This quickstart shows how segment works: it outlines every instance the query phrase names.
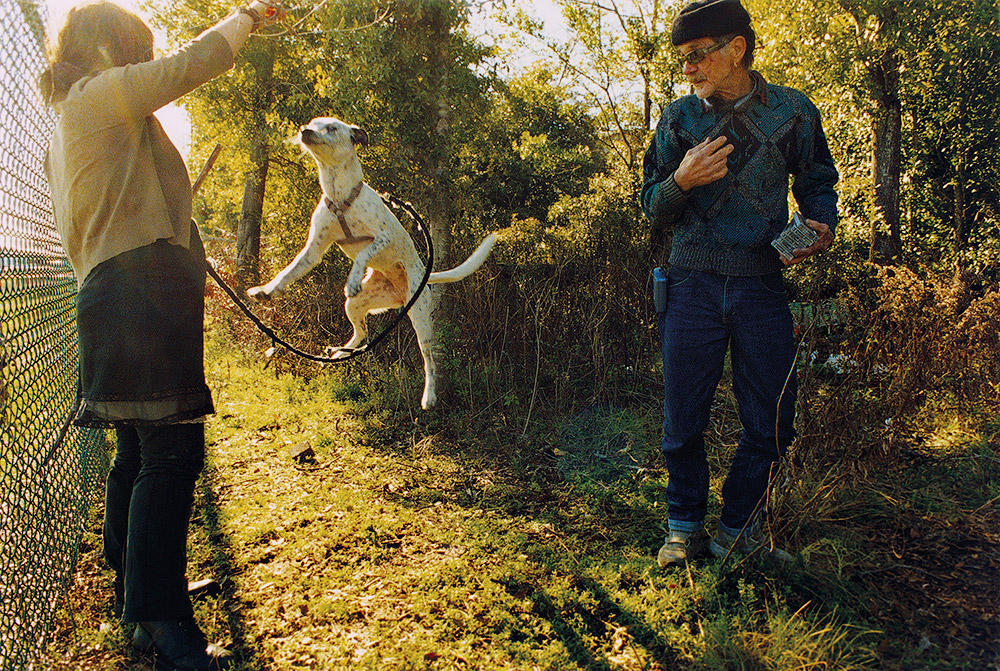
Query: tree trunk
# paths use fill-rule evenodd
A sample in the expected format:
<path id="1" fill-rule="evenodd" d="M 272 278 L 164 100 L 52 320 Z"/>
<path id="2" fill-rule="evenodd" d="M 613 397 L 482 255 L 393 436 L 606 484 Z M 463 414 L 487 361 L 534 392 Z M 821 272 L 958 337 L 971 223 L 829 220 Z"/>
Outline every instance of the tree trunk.
<path id="1" fill-rule="evenodd" d="M 955 167 L 956 171 L 954 183 L 954 191 L 953 208 L 955 224 L 954 239 L 954 248 L 956 252 L 961 251 L 968 246 L 970 233 L 970 222 L 966 212 L 966 176 L 963 163 L 959 162 Z"/>
<path id="2" fill-rule="evenodd" d="M 426 170 L 431 179 L 426 201 L 429 232 L 434 249 L 433 267 L 438 270 L 448 269 L 450 263 L 452 238 L 451 229 L 456 210 L 456 190 L 453 184 L 451 162 L 454 149 L 453 140 L 450 70 L 453 64 L 450 44 L 452 27 L 447 7 L 435 7 L 436 11 L 427 13 L 423 27 L 428 36 L 429 91 L 433 91 L 429 112 L 434 125 L 430 140 L 431 147 L 426 156 Z M 443 324 L 451 321 L 453 302 L 444 289 L 445 285 L 438 285 L 439 289 L 431 293 L 431 308 L 436 323 L 433 347 L 438 351 L 437 337 L 442 331 Z M 433 383 L 437 389 L 438 398 L 448 394 L 450 385 L 447 377 L 436 373 Z"/>
<path id="3" fill-rule="evenodd" d="M 432 34 L 431 48 L 428 59 L 433 75 L 432 87 L 435 92 L 436 119 L 434 127 L 434 147 L 429 155 L 428 173 L 432 176 L 432 187 L 428 201 L 428 217 L 431 240 L 434 247 L 434 267 L 439 270 L 448 269 L 451 253 L 451 228 L 455 210 L 455 190 L 452 184 L 450 167 L 453 148 L 452 136 L 449 70 L 451 65 L 450 42 L 451 26 L 443 14 L 432 17 L 426 29 Z M 437 292 L 433 295 L 433 310 L 446 319 L 451 315 L 450 302 L 443 299 L 442 292 Z"/>
<path id="4" fill-rule="evenodd" d="M 874 187 L 876 216 L 872 217 L 869 261 L 888 262 L 895 259 L 902 251 L 900 224 L 900 190 L 902 119 L 899 91 L 899 57 L 894 48 L 884 50 L 870 68 L 873 89 L 876 93 L 874 114 L 872 126 L 873 140 L 872 167 L 871 173 Z"/>
<path id="5" fill-rule="evenodd" d="M 246 288 L 260 284 L 260 248 L 262 216 L 269 157 L 269 146 L 265 112 L 270 108 L 272 100 L 272 81 L 274 58 L 273 51 L 268 50 L 255 73 L 254 87 L 257 101 L 248 127 L 250 150 L 250 166 L 244 178 L 244 190 L 240 217 L 237 232 L 236 286 L 241 294 Z"/>
<path id="6" fill-rule="evenodd" d="M 838 4 L 853 17 L 858 34 L 859 54 L 865 54 L 865 64 L 868 76 L 867 88 L 874 106 L 872 117 L 872 145 L 871 176 L 874 193 L 874 205 L 871 217 L 869 261 L 882 263 L 894 260 L 902 251 L 900 227 L 900 187 L 902 122 L 900 94 L 900 56 L 893 42 L 895 29 L 899 27 L 898 5 L 894 3 L 871 3 L 858 0 L 839 0 Z"/>
<path id="7" fill-rule="evenodd" d="M 451 233 L 452 219 L 454 215 L 453 198 L 453 190 L 450 185 L 449 164 L 448 159 L 451 153 L 450 122 L 451 107 L 447 99 L 446 83 L 442 82 L 438 107 L 438 121 L 436 130 L 441 146 L 441 155 L 438 163 L 431 169 L 437 183 L 436 196 L 432 198 L 430 209 L 430 230 L 434 251 L 434 266 L 439 269 L 445 269 L 450 261 Z"/>
<path id="8" fill-rule="evenodd" d="M 953 208 L 954 222 L 954 230 L 953 247 L 955 252 L 959 252 L 965 249 L 969 244 L 972 223 L 971 218 L 967 215 L 966 206 L 967 177 L 966 172 L 966 156 L 964 151 L 960 150 L 955 153 L 953 164 L 955 173 L 954 180 Z M 960 97 L 957 102 L 959 116 L 964 118 L 966 111 L 965 99 Z"/>
<path id="9" fill-rule="evenodd" d="M 245 179 L 241 213 L 237 231 L 237 245 L 236 276 L 237 290 L 242 293 L 246 288 L 260 284 L 260 245 L 262 216 L 268 166 L 269 146 L 262 127 L 251 149 L 251 166 L 246 175 Z"/>
<path id="10" fill-rule="evenodd" d="M 652 105 L 650 93 L 650 87 L 648 66 L 639 68 L 643 81 L 643 104 L 644 128 L 646 131 L 650 131 L 651 115 L 651 109 Z"/>

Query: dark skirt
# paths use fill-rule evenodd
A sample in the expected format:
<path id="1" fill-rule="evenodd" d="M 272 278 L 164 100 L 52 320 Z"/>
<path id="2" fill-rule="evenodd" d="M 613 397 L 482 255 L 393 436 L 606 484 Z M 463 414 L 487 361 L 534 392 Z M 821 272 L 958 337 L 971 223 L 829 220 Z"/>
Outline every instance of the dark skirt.
<path id="1" fill-rule="evenodd" d="M 77 426 L 153 425 L 176 423 L 195 419 L 214 412 L 212 398 L 204 378 L 203 353 L 203 329 L 205 270 L 204 255 L 194 228 L 191 251 L 162 240 L 118 255 L 96 266 L 86 278 L 77 296 L 80 361 L 80 407 L 74 422 Z"/>

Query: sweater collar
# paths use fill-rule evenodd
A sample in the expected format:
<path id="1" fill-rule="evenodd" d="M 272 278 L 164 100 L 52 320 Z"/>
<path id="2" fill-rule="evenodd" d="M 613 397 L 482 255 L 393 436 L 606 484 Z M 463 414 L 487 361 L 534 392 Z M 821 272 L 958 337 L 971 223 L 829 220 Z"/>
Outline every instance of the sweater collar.
<path id="1" fill-rule="evenodd" d="M 767 105 L 768 99 L 767 83 L 763 76 L 756 70 L 750 70 L 749 74 L 753 86 L 750 92 L 736 101 L 727 101 L 717 96 L 713 96 L 701 101 L 703 113 L 714 111 L 721 112 L 742 112 L 753 99 L 759 100 L 762 104 Z"/>

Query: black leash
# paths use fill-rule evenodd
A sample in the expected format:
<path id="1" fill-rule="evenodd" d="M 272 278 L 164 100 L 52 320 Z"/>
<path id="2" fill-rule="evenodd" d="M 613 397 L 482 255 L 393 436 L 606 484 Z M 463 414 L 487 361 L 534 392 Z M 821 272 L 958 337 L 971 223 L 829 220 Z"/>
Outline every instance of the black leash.
<path id="1" fill-rule="evenodd" d="M 206 262 L 207 272 L 236 305 L 259 330 L 271 338 L 273 345 L 280 345 L 302 358 L 322 363 L 341 364 L 372 349 L 394 329 L 407 314 L 426 286 L 433 267 L 433 248 L 429 230 L 419 215 L 409 203 L 400 200 L 389 194 L 378 194 L 386 204 L 405 210 L 414 219 L 426 242 L 428 259 L 420 285 L 403 308 L 398 312 L 394 320 L 374 338 L 368 339 L 361 346 L 354 348 L 340 347 L 333 350 L 337 352 L 347 352 L 345 356 L 334 358 L 307 353 L 278 336 L 275 331 L 262 322 L 250 309 L 237 294 L 219 275 L 213 266 Z"/>

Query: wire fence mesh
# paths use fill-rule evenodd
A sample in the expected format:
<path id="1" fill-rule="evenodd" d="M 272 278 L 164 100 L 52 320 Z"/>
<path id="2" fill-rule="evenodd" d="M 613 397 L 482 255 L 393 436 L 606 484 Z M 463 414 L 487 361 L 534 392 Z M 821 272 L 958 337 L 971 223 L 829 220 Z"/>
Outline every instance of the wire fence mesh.
<path id="1" fill-rule="evenodd" d="M 67 422 L 75 404 L 78 373 L 78 357 L 75 318 L 76 283 L 55 232 L 50 197 L 44 170 L 44 154 L 56 119 L 42 103 L 35 81 L 44 66 L 44 7 L 29 0 L 0 0 L 0 91 L 0 249 L 0 487 L 0 671 L 31 669 L 44 644 L 58 604 L 68 587 L 92 492 L 98 489 L 107 458 L 106 441 L 103 431 L 76 429 Z"/>

